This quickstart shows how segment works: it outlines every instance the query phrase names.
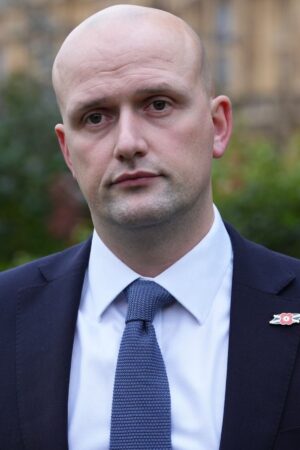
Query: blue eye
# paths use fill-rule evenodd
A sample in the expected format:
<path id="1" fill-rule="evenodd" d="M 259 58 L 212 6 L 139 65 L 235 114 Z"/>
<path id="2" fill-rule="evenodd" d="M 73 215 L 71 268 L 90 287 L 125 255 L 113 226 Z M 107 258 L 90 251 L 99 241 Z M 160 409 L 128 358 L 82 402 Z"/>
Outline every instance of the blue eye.
<path id="1" fill-rule="evenodd" d="M 103 115 L 100 113 L 92 113 L 94 114 L 90 114 L 87 118 L 87 122 L 96 125 L 101 123 L 103 119 Z"/>

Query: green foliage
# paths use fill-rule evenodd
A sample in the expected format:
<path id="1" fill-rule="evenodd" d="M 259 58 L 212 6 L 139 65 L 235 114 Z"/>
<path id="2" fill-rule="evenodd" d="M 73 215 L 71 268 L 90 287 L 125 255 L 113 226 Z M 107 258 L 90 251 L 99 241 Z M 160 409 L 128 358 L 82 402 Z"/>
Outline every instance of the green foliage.
<path id="1" fill-rule="evenodd" d="M 36 82 L 26 77 L 20 76 L 9 79 L 0 89 L 0 202 L 1 206 L 0 225 L 0 240 L 1 244 L 0 263 L 1 268 L 27 259 L 31 256 L 37 256 L 62 247 L 63 243 L 53 239 L 47 230 L 46 223 L 50 205 L 48 191 L 51 180 L 55 172 L 63 170 L 63 162 L 58 150 L 54 130 L 54 125 L 59 117 L 52 94 Z"/>
<path id="2" fill-rule="evenodd" d="M 50 193 L 54 185 L 62 203 L 64 197 L 58 193 L 65 188 L 57 182 L 59 175 L 66 169 L 59 151 L 53 127 L 59 118 L 53 94 L 33 80 L 25 77 L 14 77 L 0 88 L 0 203 L 1 207 L 0 222 L 0 269 L 12 266 L 63 248 L 72 243 L 86 237 L 91 232 L 90 223 L 84 214 L 75 221 L 71 239 L 54 237 L 49 228 L 49 220 L 53 207 L 50 197 Z M 242 234 L 273 249 L 300 257 L 300 136 L 294 136 L 285 152 L 276 153 L 271 142 L 266 139 L 244 135 L 240 133 L 234 137 L 225 157 L 214 164 L 214 186 L 215 200 L 224 218 L 238 228 Z"/>
<path id="3" fill-rule="evenodd" d="M 214 197 L 223 217 L 234 225 L 243 235 L 272 249 L 294 256 L 300 257 L 300 136 L 294 136 L 285 151 L 279 153 L 275 151 L 271 141 L 264 138 L 244 136 L 238 135 L 233 138 L 231 145 L 223 159 L 214 164 Z"/>

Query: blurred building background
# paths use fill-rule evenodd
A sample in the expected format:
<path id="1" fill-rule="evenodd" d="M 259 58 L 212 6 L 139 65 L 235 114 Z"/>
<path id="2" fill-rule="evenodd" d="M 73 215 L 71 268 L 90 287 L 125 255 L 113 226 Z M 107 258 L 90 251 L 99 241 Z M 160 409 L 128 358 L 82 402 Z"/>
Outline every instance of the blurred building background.
<path id="1" fill-rule="evenodd" d="M 215 78 L 217 89 L 230 95 L 240 113 L 238 118 L 249 126 L 261 127 L 273 133 L 280 139 L 299 123 L 300 99 L 300 0 L 135 0 L 133 3 L 161 8 L 181 16 L 201 35 L 206 45 Z M 121 2 L 101 0 L 0 0 L 0 80 L 12 73 L 28 71 L 46 83 L 50 83 L 50 68 L 56 52 L 67 33 L 83 19 L 102 8 Z"/>
<path id="2" fill-rule="evenodd" d="M 232 223 L 246 236 L 279 251 L 300 257 L 300 0 L 135 0 L 126 2 L 155 7 L 177 14 L 188 22 L 201 36 L 205 44 L 215 80 L 217 93 L 225 93 L 232 98 L 234 109 L 234 133 L 229 149 L 224 157 L 214 165 L 214 198 L 224 218 Z M 0 0 L 0 270 L 66 247 L 90 234 L 91 223 L 84 201 L 64 165 L 53 130 L 59 118 L 50 79 L 52 62 L 59 47 L 70 30 L 91 14 L 103 8 L 121 2 L 104 0 Z"/>

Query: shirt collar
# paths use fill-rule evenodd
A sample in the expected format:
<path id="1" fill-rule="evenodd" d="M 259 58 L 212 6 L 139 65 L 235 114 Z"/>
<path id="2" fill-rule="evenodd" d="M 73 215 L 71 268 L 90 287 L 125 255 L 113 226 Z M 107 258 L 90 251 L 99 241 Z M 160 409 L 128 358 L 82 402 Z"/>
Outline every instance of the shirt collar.
<path id="1" fill-rule="evenodd" d="M 92 240 L 91 249 L 86 279 L 91 295 L 93 306 L 93 314 L 97 314 L 97 317 L 101 316 L 105 310 L 116 297 L 131 283 L 141 276 L 135 272 L 123 263 L 102 241 L 94 229 Z"/>
<path id="2" fill-rule="evenodd" d="M 232 260 L 232 251 L 230 239 L 216 207 L 214 207 L 214 221 L 210 230 L 204 238 L 190 251 L 166 270 L 153 279 L 155 281 L 169 291 L 179 303 L 189 311 L 202 324 L 208 315 L 229 264 Z M 87 281 L 91 293 L 94 314 L 99 317 L 116 297 L 132 282 L 141 276 L 128 267 L 109 250 L 94 230 L 87 274 Z"/>
<path id="3" fill-rule="evenodd" d="M 221 285 L 228 267 L 232 262 L 233 256 L 231 242 L 228 234 L 217 208 L 214 205 L 214 221 L 212 227 L 204 238 L 190 251 L 166 270 L 156 277 L 155 281 L 169 291 L 200 323 L 204 323 L 211 309 L 214 300 Z"/>

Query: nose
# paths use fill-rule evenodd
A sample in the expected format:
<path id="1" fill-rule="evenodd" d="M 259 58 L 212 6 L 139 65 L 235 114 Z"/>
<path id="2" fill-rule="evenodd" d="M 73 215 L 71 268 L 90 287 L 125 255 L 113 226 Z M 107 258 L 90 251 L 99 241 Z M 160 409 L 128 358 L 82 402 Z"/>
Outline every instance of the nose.
<path id="1" fill-rule="evenodd" d="M 143 130 L 141 126 L 141 121 L 138 112 L 133 111 L 129 108 L 124 108 L 120 113 L 118 122 L 116 139 L 114 153 L 115 157 L 120 160 L 130 160 L 136 157 L 140 157 L 144 156 L 147 152 L 147 144 L 144 136 L 143 135 Z"/>

